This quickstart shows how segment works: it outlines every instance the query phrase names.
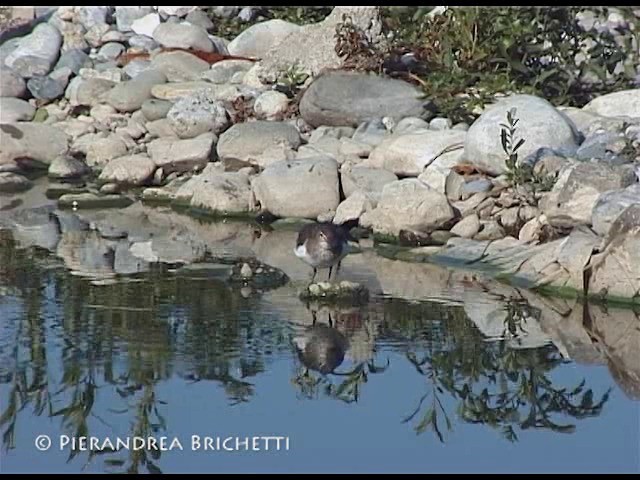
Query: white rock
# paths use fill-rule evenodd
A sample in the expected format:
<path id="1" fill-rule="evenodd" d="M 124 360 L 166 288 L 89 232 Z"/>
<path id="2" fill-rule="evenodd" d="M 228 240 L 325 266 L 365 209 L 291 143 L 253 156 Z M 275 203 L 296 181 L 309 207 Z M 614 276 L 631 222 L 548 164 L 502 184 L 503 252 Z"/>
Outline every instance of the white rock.
<path id="1" fill-rule="evenodd" d="M 102 171 L 99 177 L 99 181 L 107 183 L 112 183 L 135 186 L 144 184 L 152 177 L 156 167 L 155 163 L 151 159 L 145 155 L 131 155 L 113 159 L 108 162 Z"/>
<path id="2" fill-rule="evenodd" d="M 163 169 L 164 173 L 167 174 L 175 171 L 180 172 L 198 170 L 202 170 L 209 161 L 216 136 L 212 133 L 205 133 L 192 139 L 182 140 L 167 138 L 160 138 L 151 142 L 148 146 L 148 151 L 151 157 L 157 166 Z"/>
<path id="3" fill-rule="evenodd" d="M 267 120 L 273 120 L 283 115 L 287 109 L 289 102 L 288 98 L 284 93 L 273 91 L 268 91 L 263 93 L 255 100 L 254 109 L 257 115 L 258 116 Z"/>
<path id="4" fill-rule="evenodd" d="M 266 53 L 277 45 L 288 35 L 293 32 L 299 31 L 301 27 L 295 24 L 278 19 L 274 19 L 255 24 L 245 30 L 234 39 L 228 46 L 228 50 L 231 55 L 258 58 L 263 58 Z"/>
<path id="5" fill-rule="evenodd" d="M 135 20 L 133 22 L 131 25 L 131 30 L 135 33 L 139 35 L 144 35 L 148 37 L 153 37 L 153 32 L 161 23 L 159 15 L 156 13 L 151 13 Z"/>

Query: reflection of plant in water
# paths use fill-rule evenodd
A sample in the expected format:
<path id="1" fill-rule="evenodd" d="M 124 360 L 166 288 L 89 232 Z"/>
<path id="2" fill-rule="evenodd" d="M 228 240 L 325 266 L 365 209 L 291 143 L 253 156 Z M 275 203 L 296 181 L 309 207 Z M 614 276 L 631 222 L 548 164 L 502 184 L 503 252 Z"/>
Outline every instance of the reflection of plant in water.
<path id="1" fill-rule="evenodd" d="M 451 422 L 443 401 L 443 396 L 447 395 L 458 401 L 457 415 L 465 422 L 483 424 L 499 430 L 505 438 L 511 441 L 517 440 L 516 427 L 522 430 L 533 428 L 549 429 L 555 432 L 570 433 L 576 429 L 574 424 L 561 422 L 558 417 L 562 416 L 580 419 L 599 415 L 609 396 L 609 390 L 596 400 L 592 389 L 585 389 L 585 381 L 572 388 L 555 386 L 547 374 L 564 361 L 554 347 L 549 345 L 534 349 L 509 349 L 504 341 L 488 344 L 481 335 L 467 335 L 447 344 L 452 345 L 444 350 L 430 346 L 421 356 L 413 351 L 407 352 L 407 358 L 419 374 L 427 378 L 431 386 L 430 391 L 423 396 L 414 412 L 406 418 L 405 423 L 414 420 L 422 410 L 424 401 L 431 395 L 432 403 L 422 414 L 415 430 L 419 435 L 431 427 L 440 440 L 444 441 L 441 429 L 440 414 L 451 431 Z M 506 304 L 508 314 L 505 323 L 505 333 L 518 337 L 523 331 L 521 325 L 524 319 L 536 314 L 527 303 L 513 301 Z"/>

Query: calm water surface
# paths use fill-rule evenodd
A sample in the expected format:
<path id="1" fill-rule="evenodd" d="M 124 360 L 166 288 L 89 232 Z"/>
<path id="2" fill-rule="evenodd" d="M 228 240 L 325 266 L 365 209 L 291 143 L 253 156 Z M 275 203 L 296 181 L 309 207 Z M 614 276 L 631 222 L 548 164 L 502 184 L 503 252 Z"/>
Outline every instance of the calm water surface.
<path id="1" fill-rule="evenodd" d="M 305 304 L 296 291 L 309 270 L 275 248 L 288 253 L 293 233 L 257 248 L 264 260 L 280 266 L 293 278 L 286 286 L 258 291 L 231 285 L 217 278 L 214 268 L 191 268 L 159 263 L 132 275 L 118 275 L 107 282 L 92 281 L 55 248 L 27 247 L 6 230 L 0 234 L 0 472 L 394 472 L 639 472 L 640 321 L 636 312 L 548 300 L 504 286 L 474 282 L 468 276 L 433 266 L 405 264 L 362 254 L 347 260 L 343 275 L 369 284 L 372 298 L 363 305 Z M 60 436 L 106 439 L 146 437 L 178 439 L 183 449 L 120 451 L 60 448 Z M 192 448 L 192 435 L 219 437 L 287 436 L 288 451 L 205 451 Z M 48 435 L 53 443 L 47 451 L 38 451 L 34 443 L 38 435 Z"/>

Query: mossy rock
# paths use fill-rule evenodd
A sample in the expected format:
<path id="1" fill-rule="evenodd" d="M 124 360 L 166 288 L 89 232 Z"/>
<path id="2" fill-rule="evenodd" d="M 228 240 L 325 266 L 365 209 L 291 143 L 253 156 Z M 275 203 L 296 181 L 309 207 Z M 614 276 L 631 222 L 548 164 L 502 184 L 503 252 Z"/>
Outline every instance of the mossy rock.
<path id="1" fill-rule="evenodd" d="M 62 209 L 68 208 L 87 209 L 112 208 L 123 208 L 132 204 L 133 200 L 129 197 L 115 194 L 103 195 L 92 193 L 80 193 L 78 194 L 65 194 L 58 198 L 58 206 Z"/>
<path id="2" fill-rule="evenodd" d="M 368 301 L 369 296 L 369 292 L 367 288 L 360 284 L 344 280 L 338 283 L 323 282 L 313 283 L 306 287 L 300 294 L 301 299 L 308 301 L 323 299 L 331 301 L 341 302 L 346 301 L 358 303 Z"/>

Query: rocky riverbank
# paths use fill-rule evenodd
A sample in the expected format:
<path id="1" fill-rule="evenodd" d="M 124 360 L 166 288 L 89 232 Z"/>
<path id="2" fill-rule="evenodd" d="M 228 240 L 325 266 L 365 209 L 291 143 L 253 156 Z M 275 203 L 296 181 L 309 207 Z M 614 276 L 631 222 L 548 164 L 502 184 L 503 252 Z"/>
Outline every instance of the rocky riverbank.
<path id="1" fill-rule="evenodd" d="M 51 211 L 30 211 L 18 207 L 40 173 L 49 175 L 48 197 L 57 201 L 60 212 L 97 208 L 136 209 L 159 203 L 194 213 L 220 217 L 358 222 L 361 234 L 371 233 L 378 243 L 393 243 L 387 254 L 401 260 L 461 263 L 467 268 L 477 267 L 535 286 L 628 301 L 640 300 L 640 88 L 600 96 L 582 108 L 557 107 L 533 95 L 509 95 L 487 107 L 473 124 L 453 124 L 448 118 L 433 116 L 431 105 L 416 85 L 389 76 L 342 69 L 345 59 L 336 53 L 336 30 L 347 15 L 373 45 L 384 43 L 378 7 L 338 7 L 322 22 L 302 26 L 280 20 L 259 21 L 231 40 L 208 34 L 214 21 L 196 7 L 60 7 L 44 21 L 32 21 L 33 29 L 0 44 L 0 217 L 15 230 L 22 215 L 49 215 Z M 140 264 L 159 256 L 145 244 L 149 238 L 128 237 L 127 254 Z M 113 241 L 120 214 L 102 219 L 97 238 Z M 179 261 L 192 262 L 190 250 L 187 237 L 169 237 Z M 509 111 L 516 117 L 511 144 L 505 144 L 502 133 Z M 247 57 L 211 62 L 204 53 Z M 217 249 L 215 238 L 207 238 L 207 248 Z M 145 207 L 145 215 L 154 215 L 154 207 Z"/>

